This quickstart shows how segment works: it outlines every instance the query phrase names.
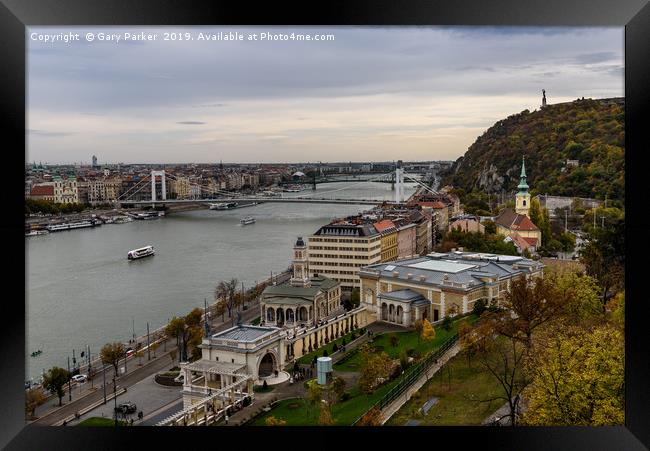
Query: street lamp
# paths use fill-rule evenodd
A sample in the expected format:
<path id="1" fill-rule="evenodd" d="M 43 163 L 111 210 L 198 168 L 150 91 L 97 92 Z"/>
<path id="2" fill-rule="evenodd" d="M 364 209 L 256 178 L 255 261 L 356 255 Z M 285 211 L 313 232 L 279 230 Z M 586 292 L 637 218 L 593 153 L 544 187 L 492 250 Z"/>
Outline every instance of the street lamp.
<path id="1" fill-rule="evenodd" d="M 117 412 L 117 403 L 116 386 L 116 382 L 115 375 L 113 379 L 114 391 L 114 402 L 115 408 L 114 406 L 115 423 L 115 427 L 119 426 L 118 425 Z"/>

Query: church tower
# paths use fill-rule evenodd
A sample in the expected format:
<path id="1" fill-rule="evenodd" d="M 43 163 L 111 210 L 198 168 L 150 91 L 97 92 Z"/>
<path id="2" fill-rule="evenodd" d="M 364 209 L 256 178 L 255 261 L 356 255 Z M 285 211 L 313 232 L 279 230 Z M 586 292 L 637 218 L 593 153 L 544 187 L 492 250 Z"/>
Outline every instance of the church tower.
<path id="1" fill-rule="evenodd" d="M 294 246 L 293 272 L 293 276 L 290 280 L 291 286 L 305 287 L 310 287 L 311 284 L 309 276 L 307 252 L 307 246 L 301 237 L 298 238 Z"/>
<path id="2" fill-rule="evenodd" d="M 520 182 L 518 186 L 518 191 L 516 195 L 516 208 L 515 210 L 517 214 L 521 214 L 529 217 L 530 201 L 530 194 L 528 191 L 529 186 L 526 181 L 525 162 L 524 157 L 522 157 L 522 166 L 520 178 Z"/>

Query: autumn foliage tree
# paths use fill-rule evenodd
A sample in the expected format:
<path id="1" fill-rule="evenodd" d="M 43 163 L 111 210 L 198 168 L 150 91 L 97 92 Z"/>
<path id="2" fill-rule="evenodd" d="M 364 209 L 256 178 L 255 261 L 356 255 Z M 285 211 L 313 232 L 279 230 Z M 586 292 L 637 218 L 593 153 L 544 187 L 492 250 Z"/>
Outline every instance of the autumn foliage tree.
<path id="1" fill-rule="evenodd" d="M 523 417 L 523 423 L 530 425 L 554 426 L 558 425 L 585 426 L 624 425 L 624 343 L 622 331 L 610 324 L 603 323 L 589 328 L 563 325 L 559 327 L 550 329 L 538 339 L 540 345 L 537 352 L 531 355 L 527 366 L 532 378 L 532 384 L 527 392 L 528 408 Z"/>
<path id="2" fill-rule="evenodd" d="M 432 342 L 436 335 L 434 327 L 433 327 L 429 321 L 425 318 L 423 321 L 421 336 L 422 340 L 426 342 Z"/>
<path id="3" fill-rule="evenodd" d="M 383 418 L 381 411 L 378 406 L 375 406 L 367 412 L 361 418 L 356 424 L 358 426 L 381 426 Z"/>
<path id="4" fill-rule="evenodd" d="M 119 361 L 126 357 L 126 351 L 123 344 L 119 342 L 112 343 L 108 343 L 103 346 L 100 351 L 100 356 L 102 363 L 112 365 L 114 369 L 114 373 L 117 378 L 118 371 Z"/>
<path id="5" fill-rule="evenodd" d="M 176 338 L 177 344 L 180 350 L 181 360 L 188 361 L 188 348 L 192 353 L 192 358 L 196 358 L 198 346 L 202 340 L 203 328 L 201 327 L 203 310 L 199 308 L 195 308 L 189 314 L 184 317 L 172 317 L 164 332 L 169 336 Z"/>
<path id="6" fill-rule="evenodd" d="M 35 411 L 37 407 L 41 405 L 46 401 L 46 397 L 41 388 L 31 388 L 25 392 L 25 413 L 33 417 L 35 416 Z"/>
<path id="7" fill-rule="evenodd" d="M 389 356 L 384 352 L 376 353 L 365 343 L 361 349 L 361 359 L 362 361 L 360 370 L 361 374 L 358 382 L 362 393 L 371 394 L 381 379 L 387 379 L 390 375 L 392 362 Z"/>
<path id="8" fill-rule="evenodd" d="M 265 423 L 267 426 L 279 426 L 286 425 L 286 421 L 281 419 L 277 419 L 273 416 L 270 416 L 266 418 Z"/>

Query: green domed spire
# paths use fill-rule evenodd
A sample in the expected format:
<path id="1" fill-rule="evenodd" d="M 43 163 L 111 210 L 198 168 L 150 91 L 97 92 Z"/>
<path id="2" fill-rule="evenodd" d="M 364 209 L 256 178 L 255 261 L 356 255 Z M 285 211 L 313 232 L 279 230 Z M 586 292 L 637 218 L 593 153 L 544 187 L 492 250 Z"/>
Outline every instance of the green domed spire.
<path id="1" fill-rule="evenodd" d="M 518 184 L 519 193 L 527 193 L 529 187 L 526 180 L 525 163 L 525 157 L 522 157 L 522 166 L 519 186 Z"/>

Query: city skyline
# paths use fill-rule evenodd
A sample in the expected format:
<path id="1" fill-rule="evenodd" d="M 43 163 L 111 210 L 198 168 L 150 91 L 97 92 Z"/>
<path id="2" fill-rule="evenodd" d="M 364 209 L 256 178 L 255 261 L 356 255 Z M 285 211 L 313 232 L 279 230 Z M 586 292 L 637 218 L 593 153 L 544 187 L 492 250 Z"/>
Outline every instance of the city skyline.
<path id="1" fill-rule="evenodd" d="M 26 161 L 68 164 L 88 162 L 94 153 L 101 162 L 130 164 L 237 163 L 404 161 L 456 160 L 494 122 L 521 111 L 539 109 L 543 88 L 550 104 L 583 98 L 623 97 L 623 28 L 499 27 L 172 27 L 142 28 L 124 27 L 36 27 L 28 29 L 28 124 Z M 304 42 L 286 41 L 258 42 L 78 42 L 47 44 L 29 39 L 30 33 L 89 32 L 114 32 L 118 30 L 134 32 L 252 32 L 334 34 L 335 41 Z"/>

